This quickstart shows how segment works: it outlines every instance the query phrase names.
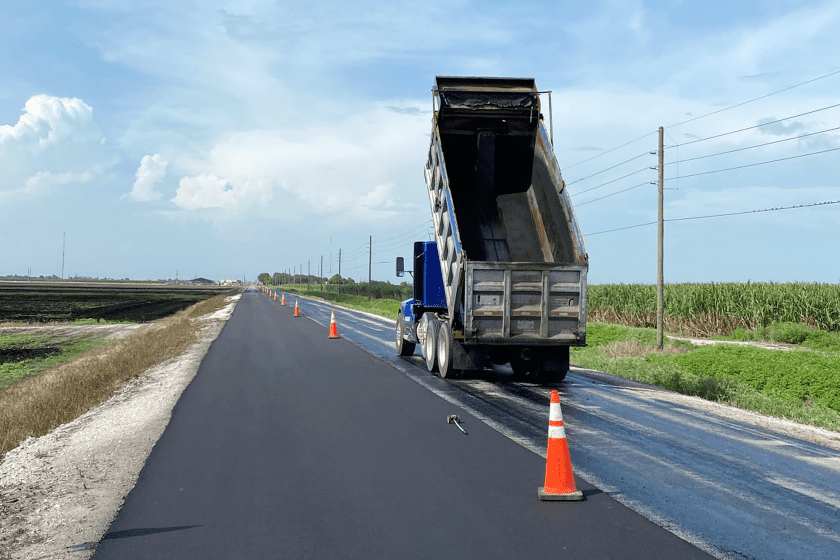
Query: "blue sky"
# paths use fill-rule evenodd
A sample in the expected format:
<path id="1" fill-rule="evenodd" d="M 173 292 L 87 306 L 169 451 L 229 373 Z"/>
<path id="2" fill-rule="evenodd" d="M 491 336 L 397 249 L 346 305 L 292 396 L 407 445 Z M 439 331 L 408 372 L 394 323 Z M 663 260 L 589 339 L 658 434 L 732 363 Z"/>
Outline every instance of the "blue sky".
<path id="1" fill-rule="evenodd" d="M 840 200 L 840 151 L 804 155 L 840 147 L 839 108 L 840 73 L 738 107 L 734 106 L 840 70 L 840 5 L 835 1 L 646 2 L 614 0 L 585 3 L 537 1 L 355 2 L 93 0 L 24 2 L 8 0 L 0 11 L 0 274 L 60 275 L 66 233 L 65 276 L 128 278 L 240 278 L 310 266 L 314 275 L 323 256 L 325 274 L 337 272 L 339 250 L 343 251 L 342 275 L 366 280 L 368 237 L 373 236 L 373 278 L 395 282 L 393 258 L 410 254 L 412 240 L 426 238 L 430 218 L 423 173 L 430 128 L 431 92 L 435 75 L 533 76 L 541 90 L 552 90 L 555 151 L 572 197 L 590 258 L 590 283 L 656 282 L 656 227 L 599 232 L 656 221 L 656 186 L 647 184 L 613 196 L 615 192 L 656 180 L 657 127 L 665 126 L 666 220 Z M 665 272 L 666 282 L 751 281 L 840 282 L 840 203 L 818 207 L 666 223 Z M 795 156 L 802 157 L 730 171 L 706 172 Z M 685 143 L 745 128 L 749 130 L 689 144 Z M 678 124 L 725 108 L 717 114 Z"/>

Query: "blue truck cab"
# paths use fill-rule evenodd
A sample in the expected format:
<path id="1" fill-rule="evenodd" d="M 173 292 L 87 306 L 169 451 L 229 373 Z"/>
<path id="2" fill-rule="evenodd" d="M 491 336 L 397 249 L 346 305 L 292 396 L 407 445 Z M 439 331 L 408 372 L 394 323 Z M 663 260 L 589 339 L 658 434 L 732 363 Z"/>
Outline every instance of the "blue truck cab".
<path id="1" fill-rule="evenodd" d="M 400 311 L 396 328 L 396 339 L 404 344 L 400 355 L 412 355 L 416 345 L 419 341 L 417 330 L 425 313 L 446 312 L 447 304 L 441 269 L 436 242 L 432 241 L 419 241 L 414 243 L 413 266 L 414 283 L 413 288 L 413 298 L 401 302 Z M 397 270 L 398 276 L 403 272 L 398 261 Z"/>

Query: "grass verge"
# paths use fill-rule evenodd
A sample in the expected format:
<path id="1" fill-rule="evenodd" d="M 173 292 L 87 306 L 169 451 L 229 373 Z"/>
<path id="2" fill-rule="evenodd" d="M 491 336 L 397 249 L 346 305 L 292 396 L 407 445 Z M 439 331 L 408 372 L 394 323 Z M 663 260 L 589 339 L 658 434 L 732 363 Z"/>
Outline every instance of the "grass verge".
<path id="1" fill-rule="evenodd" d="M 383 317 L 390 320 L 395 320 L 399 311 L 400 302 L 394 299 L 380 299 L 374 298 L 368 301 L 367 297 L 361 296 L 343 294 L 339 295 L 326 291 L 321 291 L 317 288 L 313 289 L 304 288 L 299 285 L 284 285 L 268 288 L 281 292 L 298 294 L 314 298 L 318 298 L 333 302 L 352 309 L 363 311 Z M 289 302 L 287 297 L 287 304 L 293 305 L 295 302 Z"/>
<path id="2" fill-rule="evenodd" d="M 727 345 L 713 345 L 698 347 L 679 341 L 667 344 L 663 353 L 657 352 L 655 346 L 655 329 L 627 327 L 600 323 L 587 323 L 588 348 L 572 348 L 572 362 L 582 367 L 597 370 L 741 408 L 840 431 L 840 354 L 829 354 L 804 350 L 787 352 L 748 347 L 734 347 Z"/>
<path id="3" fill-rule="evenodd" d="M 29 377 L 0 390 L 0 457 L 26 438 L 42 436 L 60 425 L 73 420 L 109 398 L 127 381 L 139 376 L 149 369 L 184 352 L 199 338 L 204 327 L 202 322 L 193 320 L 224 307 L 227 293 L 200 302 L 170 317 L 157 321 L 106 347 L 91 348 L 78 359 L 44 370 L 40 375 Z"/>
<path id="4" fill-rule="evenodd" d="M 48 335 L 12 334 L 0 336 L 0 354 L 5 359 L 0 365 L 0 390 L 20 380 L 40 373 L 61 363 L 72 361 L 95 347 L 106 345 L 113 341 L 86 335 L 70 340 L 63 337 Z"/>

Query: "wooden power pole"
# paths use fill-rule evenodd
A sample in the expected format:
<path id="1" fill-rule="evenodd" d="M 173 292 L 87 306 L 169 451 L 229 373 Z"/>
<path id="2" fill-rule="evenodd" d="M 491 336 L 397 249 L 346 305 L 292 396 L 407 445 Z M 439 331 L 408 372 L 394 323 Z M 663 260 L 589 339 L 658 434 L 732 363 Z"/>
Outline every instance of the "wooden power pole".
<path id="1" fill-rule="evenodd" d="M 660 126 L 659 131 L 658 168 L 658 248 L 657 271 L 657 348 L 662 351 L 664 342 L 664 270 L 663 266 L 664 254 L 664 224 L 663 203 L 664 181 L 664 128 Z"/>

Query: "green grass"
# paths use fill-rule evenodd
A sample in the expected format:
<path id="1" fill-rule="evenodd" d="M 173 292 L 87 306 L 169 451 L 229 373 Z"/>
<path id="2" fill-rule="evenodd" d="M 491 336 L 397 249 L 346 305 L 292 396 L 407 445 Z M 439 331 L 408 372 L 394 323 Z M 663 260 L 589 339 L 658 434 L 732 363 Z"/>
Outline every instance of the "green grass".
<path id="1" fill-rule="evenodd" d="M 589 322 L 587 329 L 588 348 L 572 348 L 572 362 L 582 367 L 597 370 L 707 399 L 840 431 L 840 354 L 801 350 L 788 352 L 723 344 L 695 347 L 688 345 L 689 351 L 684 353 L 660 354 L 655 353 L 655 330 Z M 637 355 L 616 356 L 615 348 L 630 342 L 640 343 L 645 348 Z"/>
<path id="2" fill-rule="evenodd" d="M 112 343 L 106 339 L 87 337 L 80 337 L 69 341 L 48 335 L 13 334 L 0 336 L 0 349 L 32 349 L 57 346 L 61 348 L 57 353 L 41 358 L 30 358 L 19 361 L 0 363 L 0 389 L 22 379 L 36 375 L 53 366 L 73 360 L 94 347 Z"/>
<path id="3" fill-rule="evenodd" d="M 742 328 L 736 329 L 726 337 L 712 337 L 716 339 L 747 341 L 773 341 L 804 346 L 812 349 L 836 352 L 840 352 L 840 333 L 824 331 L 812 328 L 800 323 L 773 323 L 766 327 L 760 327 L 754 330 L 749 330 Z"/>
<path id="4" fill-rule="evenodd" d="M 134 324 L 134 321 L 124 320 L 114 320 L 87 318 L 82 319 L 76 319 L 71 323 L 74 325 L 105 324 Z"/>
<path id="5" fill-rule="evenodd" d="M 394 321 L 399 311 L 400 302 L 394 299 L 378 299 L 374 298 L 370 300 L 363 296 L 343 294 L 339 295 L 329 291 L 322 291 L 317 287 L 307 289 L 301 285 L 285 285 L 268 288 L 281 292 L 298 294 L 311 297 L 324 299 L 352 309 L 368 312 Z M 294 305 L 294 301 L 290 301 L 287 296 L 287 305 Z"/>

